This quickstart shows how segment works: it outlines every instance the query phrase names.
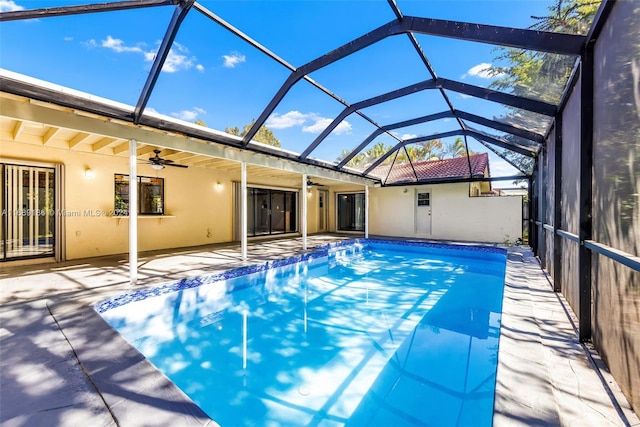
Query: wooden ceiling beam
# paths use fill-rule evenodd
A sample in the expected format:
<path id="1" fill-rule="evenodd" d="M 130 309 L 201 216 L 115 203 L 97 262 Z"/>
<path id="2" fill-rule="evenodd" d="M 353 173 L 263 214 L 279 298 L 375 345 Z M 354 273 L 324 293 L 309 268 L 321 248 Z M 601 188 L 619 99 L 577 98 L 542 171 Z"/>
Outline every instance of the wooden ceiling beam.
<path id="1" fill-rule="evenodd" d="M 43 145 L 47 145 L 53 138 L 61 132 L 62 128 L 58 127 L 51 127 L 45 134 L 43 137 Z"/>
<path id="2" fill-rule="evenodd" d="M 80 132 L 68 141 L 68 149 L 72 149 L 75 147 L 79 144 L 85 141 L 91 136 L 89 133 Z"/>
<path id="3" fill-rule="evenodd" d="M 93 152 L 96 152 L 104 149 L 108 147 L 116 141 L 115 139 L 107 137 L 105 137 L 95 142 L 91 147 Z"/>
<path id="4" fill-rule="evenodd" d="M 12 136 L 13 140 L 16 142 L 23 132 L 26 126 L 25 122 L 21 120 L 17 120 L 16 124 L 13 129 Z"/>

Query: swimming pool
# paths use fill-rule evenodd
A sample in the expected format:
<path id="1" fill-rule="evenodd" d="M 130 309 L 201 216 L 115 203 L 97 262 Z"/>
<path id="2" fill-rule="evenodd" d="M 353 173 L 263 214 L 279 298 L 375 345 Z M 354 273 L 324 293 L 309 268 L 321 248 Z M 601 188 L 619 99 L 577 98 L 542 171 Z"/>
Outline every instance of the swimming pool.
<path id="1" fill-rule="evenodd" d="M 494 248 L 451 246 L 370 240 L 358 240 L 321 249 L 303 256 L 140 291 L 109 300 L 95 307 L 105 320 L 174 382 L 220 425 L 356 425 L 491 425 L 506 258 L 506 251 Z"/>

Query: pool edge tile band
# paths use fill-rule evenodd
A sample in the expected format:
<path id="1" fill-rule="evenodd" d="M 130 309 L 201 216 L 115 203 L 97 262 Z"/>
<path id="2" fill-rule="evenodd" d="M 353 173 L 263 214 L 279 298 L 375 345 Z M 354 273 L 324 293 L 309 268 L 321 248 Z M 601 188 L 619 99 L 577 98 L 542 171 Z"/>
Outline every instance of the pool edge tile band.
<path id="1" fill-rule="evenodd" d="M 107 311 L 130 303 L 165 294 L 191 288 L 195 288 L 203 285 L 251 274 L 318 258 L 328 256 L 331 250 L 356 245 L 378 244 L 413 247 L 422 247 L 436 249 L 477 252 L 501 254 L 506 256 L 507 249 L 481 245 L 446 244 L 427 242 L 358 238 L 316 246 L 309 252 L 289 257 L 236 268 L 215 274 L 195 277 L 146 288 L 123 294 L 95 304 L 94 309 L 97 313 L 101 314 Z"/>

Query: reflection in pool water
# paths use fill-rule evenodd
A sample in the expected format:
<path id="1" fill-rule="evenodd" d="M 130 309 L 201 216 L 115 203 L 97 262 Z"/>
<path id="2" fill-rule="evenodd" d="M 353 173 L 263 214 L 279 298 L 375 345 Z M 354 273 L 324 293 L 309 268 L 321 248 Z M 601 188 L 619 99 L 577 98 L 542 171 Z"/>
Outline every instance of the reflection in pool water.
<path id="1" fill-rule="evenodd" d="M 338 248 L 326 256 L 165 294 L 109 309 L 101 315 L 188 395 L 214 420 L 222 425 L 397 425 L 491 425 L 506 256 L 498 250 L 477 251 L 472 248 L 455 250 L 377 242 Z"/>

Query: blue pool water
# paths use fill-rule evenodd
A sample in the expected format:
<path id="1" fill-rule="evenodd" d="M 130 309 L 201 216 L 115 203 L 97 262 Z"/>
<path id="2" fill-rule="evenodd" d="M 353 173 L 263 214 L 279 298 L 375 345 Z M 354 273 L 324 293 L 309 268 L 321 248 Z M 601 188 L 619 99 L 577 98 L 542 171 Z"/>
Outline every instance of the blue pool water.
<path id="1" fill-rule="evenodd" d="M 490 426 L 492 422 L 501 309 L 506 259 L 505 252 L 491 248 L 441 249 L 434 246 L 365 242 L 336 248 L 300 262 L 217 281 L 203 280 L 203 285 L 175 291 L 158 289 L 130 298 L 112 300 L 97 307 L 106 321 L 199 405 L 214 420 L 223 426 L 292 426 L 301 425 L 344 426 L 405 426 L 418 425 L 445 426 Z"/>

